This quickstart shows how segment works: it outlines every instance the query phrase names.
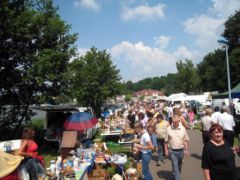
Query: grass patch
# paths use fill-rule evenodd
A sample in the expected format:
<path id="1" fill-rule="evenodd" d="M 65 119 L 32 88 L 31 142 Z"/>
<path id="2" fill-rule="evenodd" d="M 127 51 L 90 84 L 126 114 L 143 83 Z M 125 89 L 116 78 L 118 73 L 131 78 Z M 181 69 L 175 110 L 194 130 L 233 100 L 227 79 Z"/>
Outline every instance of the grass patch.
<path id="1" fill-rule="evenodd" d="M 234 138 L 234 146 L 240 146 L 240 140 L 236 135 Z"/>
<path id="2" fill-rule="evenodd" d="M 44 157 L 45 167 L 46 168 L 48 168 L 50 165 L 50 161 L 52 160 L 56 160 L 58 156 L 58 154 L 39 154 Z"/>
<path id="3" fill-rule="evenodd" d="M 34 119 L 32 119 L 31 123 L 34 128 L 40 130 L 44 128 L 45 119 L 44 121 L 44 119 L 36 118 Z"/>
<path id="4" fill-rule="evenodd" d="M 130 148 L 125 147 L 121 146 L 117 147 L 112 146 L 108 146 L 109 151 L 111 151 L 113 153 L 130 153 L 131 152 Z"/>
<path id="5" fill-rule="evenodd" d="M 195 123 L 194 125 L 194 129 L 201 131 L 202 129 L 202 127 L 200 121 L 197 121 L 196 125 Z"/>

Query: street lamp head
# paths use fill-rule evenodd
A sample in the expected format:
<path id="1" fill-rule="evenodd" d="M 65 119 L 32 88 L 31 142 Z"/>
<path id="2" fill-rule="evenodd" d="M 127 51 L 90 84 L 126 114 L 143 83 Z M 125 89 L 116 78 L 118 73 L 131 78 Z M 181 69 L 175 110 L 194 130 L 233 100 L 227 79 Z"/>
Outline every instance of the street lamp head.
<path id="1" fill-rule="evenodd" d="M 225 39 L 221 39 L 217 40 L 218 42 L 218 43 L 226 45 L 228 44 L 228 41 Z"/>

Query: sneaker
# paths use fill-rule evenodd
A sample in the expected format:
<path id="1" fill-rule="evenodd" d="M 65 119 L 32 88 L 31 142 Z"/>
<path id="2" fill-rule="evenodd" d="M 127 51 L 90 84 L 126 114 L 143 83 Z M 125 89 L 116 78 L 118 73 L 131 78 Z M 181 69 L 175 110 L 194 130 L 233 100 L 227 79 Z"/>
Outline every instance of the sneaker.
<path id="1" fill-rule="evenodd" d="M 161 162 L 162 162 L 164 165 L 166 161 L 165 160 L 164 158 Z"/>
<path id="2" fill-rule="evenodd" d="M 158 161 L 156 164 L 156 166 L 160 166 L 161 165 L 161 161 Z"/>

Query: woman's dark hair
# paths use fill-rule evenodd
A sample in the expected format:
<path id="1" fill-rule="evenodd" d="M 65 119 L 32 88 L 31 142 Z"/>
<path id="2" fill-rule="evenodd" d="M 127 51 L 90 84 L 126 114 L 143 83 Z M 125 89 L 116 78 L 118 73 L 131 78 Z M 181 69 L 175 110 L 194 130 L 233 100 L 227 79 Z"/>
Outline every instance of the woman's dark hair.
<path id="1" fill-rule="evenodd" d="M 146 111 L 146 113 L 147 117 L 152 118 L 154 117 L 152 116 L 154 116 L 152 112 L 148 111 Z"/>
<path id="2" fill-rule="evenodd" d="M 223 132 L 223 130 L 222 126 L 221 126 L 218 124 L 213 124 L 210 128 L 209 132 L 210 130 L 210 134 L 211 134 L 216 130 L 221 131 L 219 132 Z"/>
<path id="3" fill-rule="evenodd" d="M 163 119 L 163 115 L 162 114 L 158 114 L 156 118 L 159 119 Z"/>
<path id="4" fill-rule="evenodd" d="M 28 128 L 24 128 L 22 136 L 22 139 L 33 139 L 34 137 L 33 138 L 33 133 L 31 133 L 35 130 L 31 127 L 26 127 Z"/>
<path id="5" fill-rule="evenodd" d="M 145 116 L 144 113 L 141 112 L 139 113 L 138 114 L 139 121 L 140 120 L 144 119 Z"/>
<path id="6" fill-rule="evenodd" d="M 219 112 L 220 110 L 221 109 L 217 106 L 215 107 L 214 108 L 214 112 Z"/>

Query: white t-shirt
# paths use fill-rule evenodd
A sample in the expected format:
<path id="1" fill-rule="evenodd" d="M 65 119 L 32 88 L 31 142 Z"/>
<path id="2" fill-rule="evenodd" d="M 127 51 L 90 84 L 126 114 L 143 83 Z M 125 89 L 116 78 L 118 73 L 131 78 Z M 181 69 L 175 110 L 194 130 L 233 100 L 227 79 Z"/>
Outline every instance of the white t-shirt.
<path id="1" fill-rule="evenodd" d="M 140 142 L 141 145 L 146 146 L 147 146 L 147 142 L 151 141 L 151 140 L 150 136 L 146 130 L 144 130 L 144 132 L 141 137 Z M 143 153 L 148 153 L 152 151 L 149 149 L 141 149 L 142 154 Z"/>
<path id="2" fill-rule="evenodd" d="M 145 128 L 148 121 L 148 116 L 147 118 L 146 114 L 143 120 L 141 120 L 141 124 L 142 123 L 144 128 Z"/>
<path id="3" fill-rule="evenodd" d="M 225 131 L 226 130 L 233 131 L 233 127 L 235 126 L 235 123 L 232 115 L 231 115 L 226 112 L 224 112 L 219 120 L 219 125 L 221 125 Z"/>
<path id="4" fill-rule="evenodd" d="M 219 123 L 219 121 L 222 115 L 221 113 L 217 111 L 218 112 L 214 112 L 211 116 L 211 121 L 214 123 Z"/>

